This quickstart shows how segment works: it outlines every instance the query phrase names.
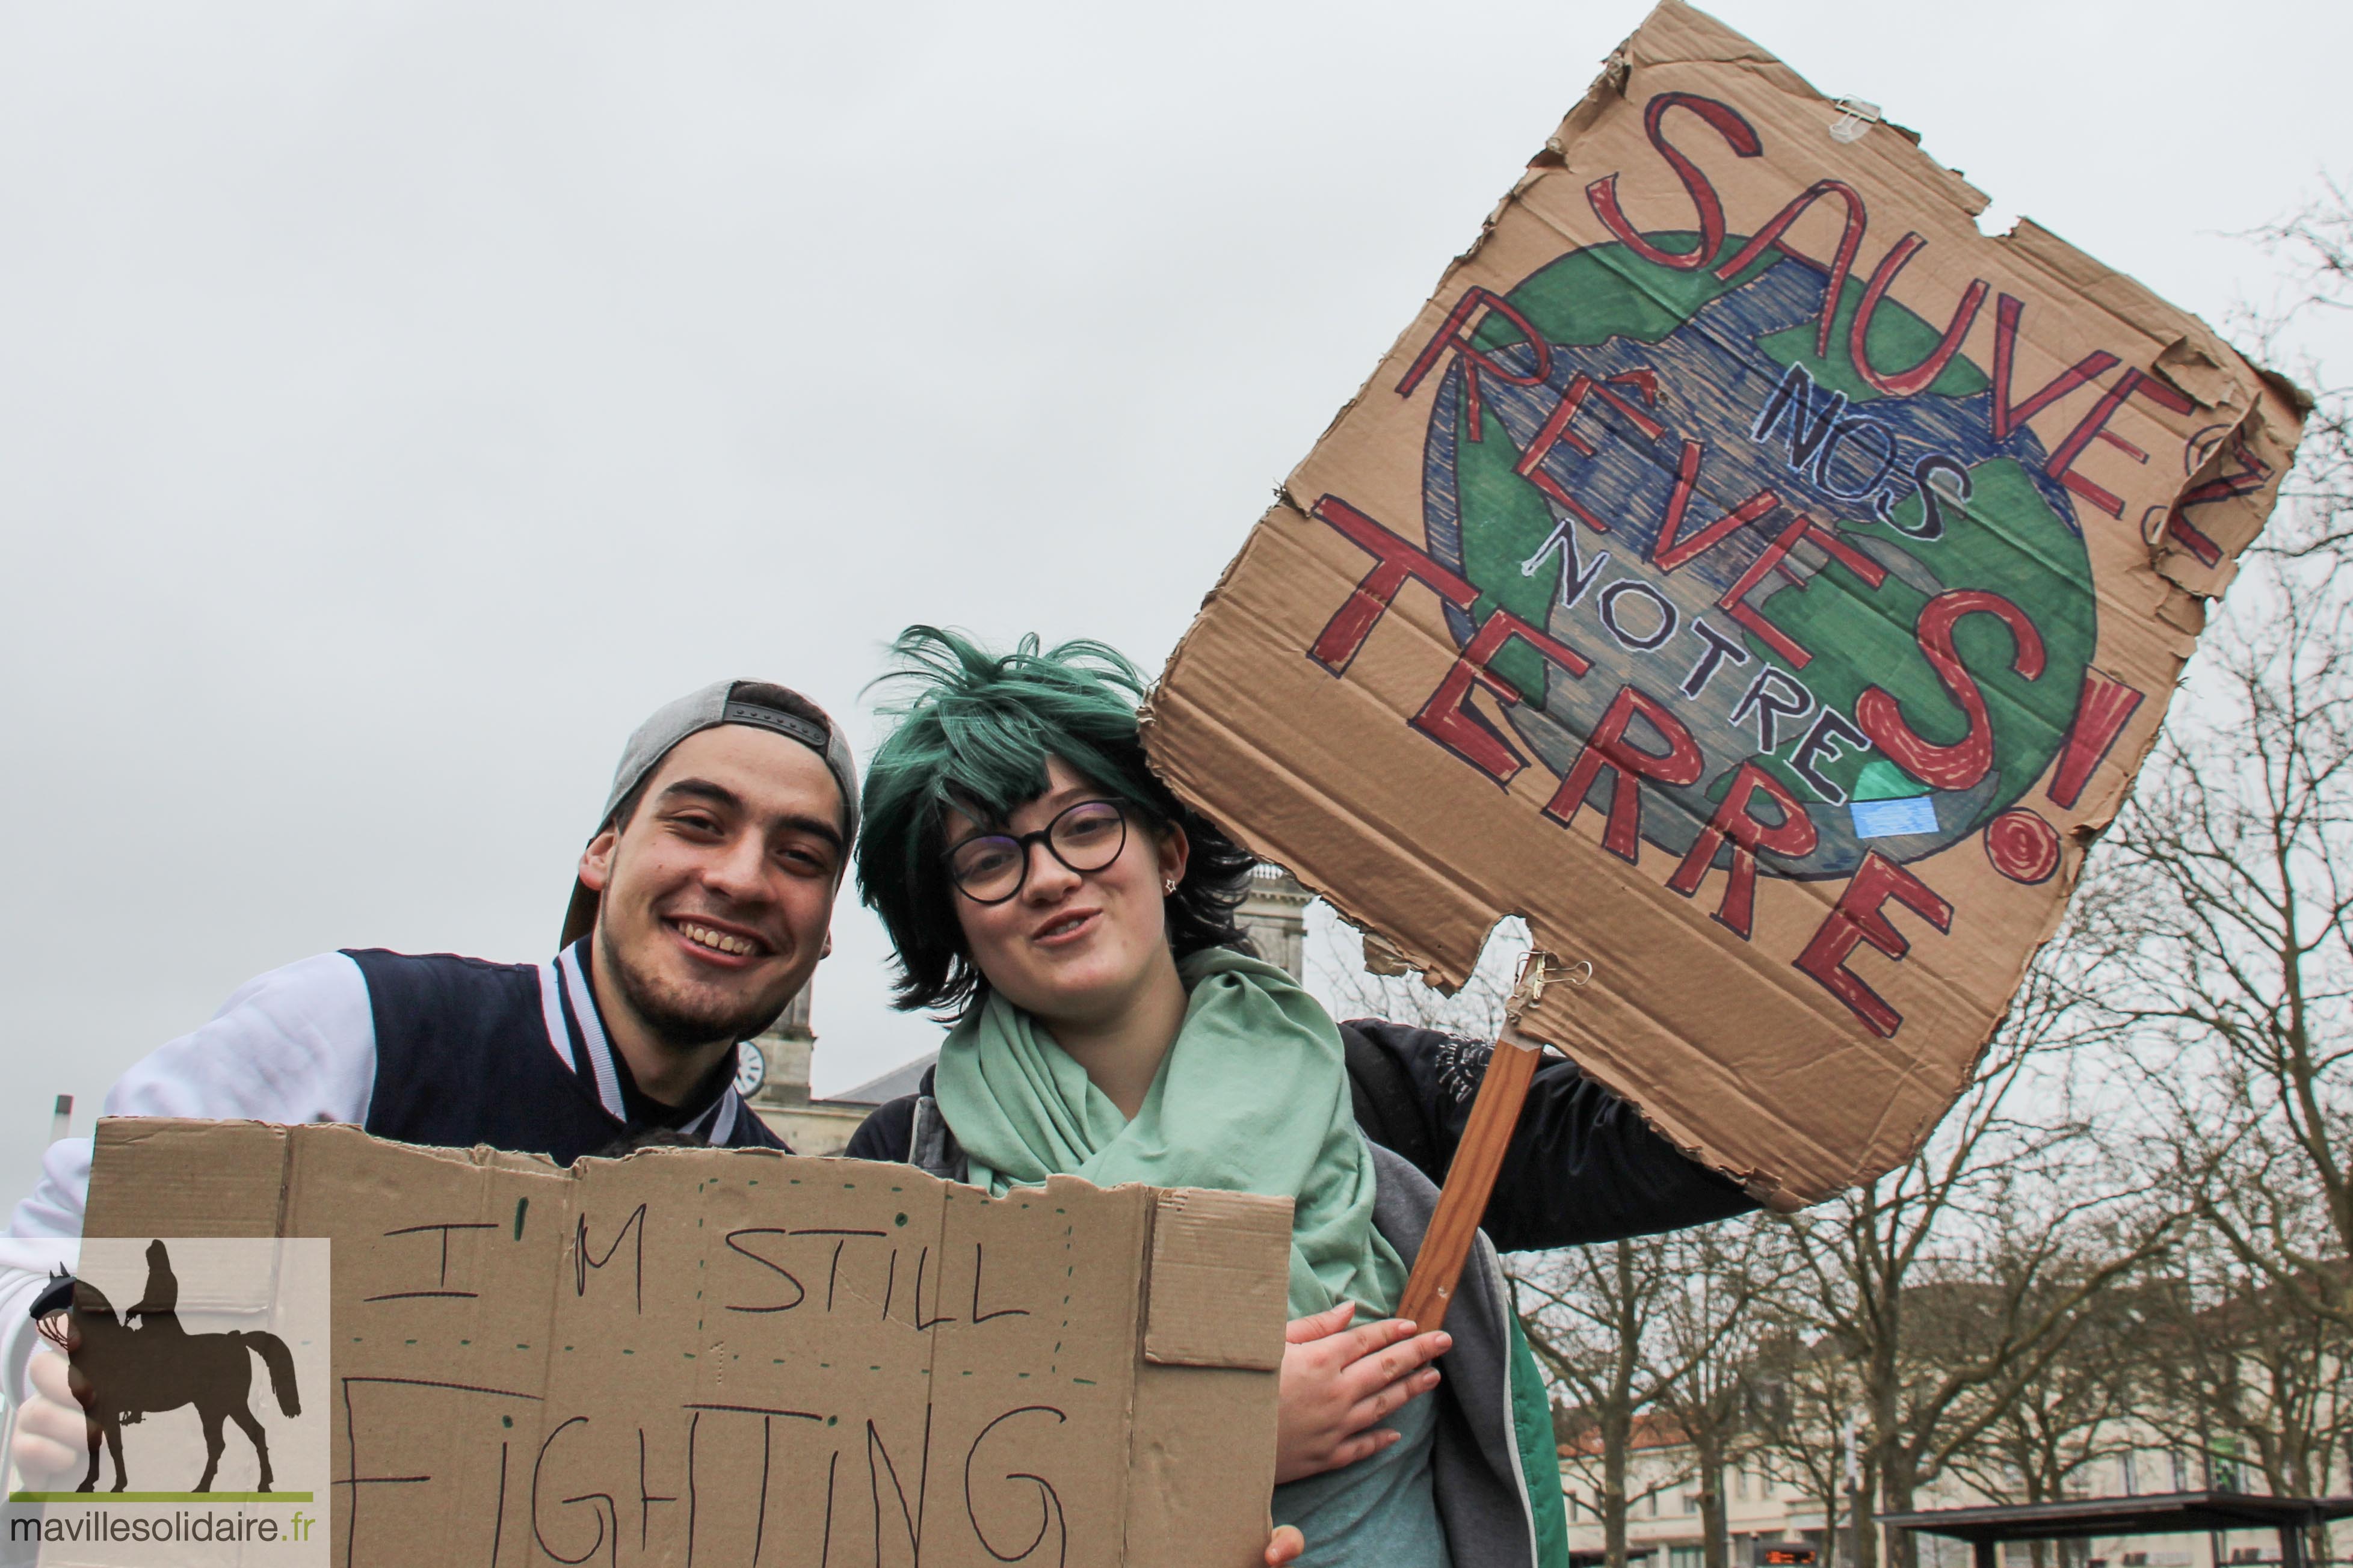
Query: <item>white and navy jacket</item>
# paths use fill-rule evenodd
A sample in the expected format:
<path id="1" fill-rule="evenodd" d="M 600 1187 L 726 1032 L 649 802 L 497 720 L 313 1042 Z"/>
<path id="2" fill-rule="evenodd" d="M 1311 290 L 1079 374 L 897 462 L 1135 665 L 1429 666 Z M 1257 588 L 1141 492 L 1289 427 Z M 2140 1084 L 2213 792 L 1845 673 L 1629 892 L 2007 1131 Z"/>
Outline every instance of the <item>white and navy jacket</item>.
<path id="1" fill-rule="evenodd" d="M 588 983 L 586 939 L 543 964 L 505 964 L 447 954 L 408 955 L 374 950 L 325 952 L 250 980 L 205 1026 L 160 1047 L 124 1074 L 104 1099 L 103 1115 L 354 1123 L 375 1136 L 411 1143 L 540 1152 L 565 1165 L 653 1125 L 670 1126 L 723 1147 L 786 1148 L 733 1090 L 734 1059 L 724 1060 L 681 1115 L 644 1098 L 607 1038 Z M 26 1310 L 51 1266 L 72 1267 L 80 1236 L 92 1144 L 83 1136 L 51 1145 L 36 1192 L 17 1205 L 0 1247 L 0 1376 L 12 1401 L 20 1394 L 31 1326 Z"/>

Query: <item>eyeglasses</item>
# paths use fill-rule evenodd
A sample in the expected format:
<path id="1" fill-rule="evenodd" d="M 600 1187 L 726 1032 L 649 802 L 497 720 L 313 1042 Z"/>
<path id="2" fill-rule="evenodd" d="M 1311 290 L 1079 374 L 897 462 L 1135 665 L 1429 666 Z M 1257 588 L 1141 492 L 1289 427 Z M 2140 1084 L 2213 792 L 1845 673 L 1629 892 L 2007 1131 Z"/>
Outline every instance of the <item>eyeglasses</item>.
<path id="1" fill-rule="evenodd" d="M 1120 804 L 1106 799 L 1075 803 L 1057 815 L 1045 828 L 1025 835 L 987 834 L 965 839 L 951 848 L 946 858 L 950 876 L 960 894 L 981 905 L 999 904 L 1015 897 L 1025 884 L 1032 844 L 1043 843 L 1057 861 L 1074 873 L 1100 872 L 1113 863 L 1124 849 L 1127 830 L 1125 811 Z"/>

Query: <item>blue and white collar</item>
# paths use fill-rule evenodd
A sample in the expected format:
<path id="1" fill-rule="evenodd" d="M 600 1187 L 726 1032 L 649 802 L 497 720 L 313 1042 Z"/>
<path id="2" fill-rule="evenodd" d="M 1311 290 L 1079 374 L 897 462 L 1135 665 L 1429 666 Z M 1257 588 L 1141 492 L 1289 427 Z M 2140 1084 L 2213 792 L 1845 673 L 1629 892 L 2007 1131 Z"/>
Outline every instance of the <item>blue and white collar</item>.
<path id="1" fill-rule="evenodd" d="M 593 1079 L 600 1106 L 616 1123 L 627 1126 L 629 1121 L 621 1086 L 622 1070 L 606 1032 L 580 953 L 587 940 L 584 938 L 538 967 L 543 1014 L 550 1046 L 570 1071 Z M 723 1146 L 734 1132 L 742 1102 L 731 1080 L 707 1108 L 677 1130 Z"/>

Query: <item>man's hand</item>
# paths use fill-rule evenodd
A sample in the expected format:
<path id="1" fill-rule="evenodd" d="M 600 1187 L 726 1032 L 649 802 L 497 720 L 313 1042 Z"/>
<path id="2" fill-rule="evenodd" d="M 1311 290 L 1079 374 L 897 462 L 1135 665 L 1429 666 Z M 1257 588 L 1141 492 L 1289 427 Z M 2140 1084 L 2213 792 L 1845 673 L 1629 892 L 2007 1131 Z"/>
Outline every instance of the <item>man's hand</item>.
<path id="1" fill-rule="evenodd" d="M 88 1417 L 70 1390 L 69 1361 L 45 1342 L 37 1344 L 29 1361 L 26 1395 L 18 1412 L 13 1443 L 13 1459 L 28 1482 L 57 1479 L 86 1467 L 89 1459 Z M 57 1489 L 34 1485 L 32 1489 Z"/>
<path id="2" fill-rule="evenodd" d="M 1320 1314 L 1290 1321 L 1281 1377 L 1277 1483 L 1282 1483 L 1335 1469 L 1379 1451 L 1398 1438 L 1396 1431 L 1372 1428 L 1410 1399 L 1437 1387 L 1440 1373 L 1427 1364 L 1450 1349 L 1451 1337 L 1440 1331 L 1417 1335 L 1411 1322 L 1391 1320 L 1349 1328 L 1355 1305 L 1345 1302 Z"/>

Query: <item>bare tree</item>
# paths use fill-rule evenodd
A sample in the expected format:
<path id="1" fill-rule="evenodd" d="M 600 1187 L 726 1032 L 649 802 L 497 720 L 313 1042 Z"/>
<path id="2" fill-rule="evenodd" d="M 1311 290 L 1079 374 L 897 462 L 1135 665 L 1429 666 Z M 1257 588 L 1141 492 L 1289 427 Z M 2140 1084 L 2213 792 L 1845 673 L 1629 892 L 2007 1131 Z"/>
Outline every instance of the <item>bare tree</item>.
<path id="1" fill-rule="evenodd" d="M 2102 903 L 2103 1008 L 2142 1044 L 2180 1189 L 2240 1263 L 2315 1314 L 2353 1330 L 2353 601 L 2317 558 L 2260 564 L 2249 573 L 2254 603 L 2241 605 L 2202 653 L 2199 703 L 2167 732 L 2110 838 L 2111 896 Z"/>
<path id="2" fill-rule="evenodd" d="M 1858 1449 L 1864 1401 L 1852 1347 L 1832 1333 L 1811 1338 L 1811 1321 L 1803 1313 L 1777 1303 L 1767 1310 L 1768 1327 L 1751 1371 L 1753 1438 L 1774 1476 L 1819 1503 L 1822 1513 L 1823 1564 L 1839 1561 L 1841 1538 L 1852 1536 L 1850 1500 L 1860 1479 Z"/>
<path id="3" fill-rule="evenodd" d="M 2344 388 L 2328 386 L 2311 358 L 2300 355 L 2295 368 L 2302 382 L 2324 388 L 2306 420 L 2295 469 L 2280 491 L 2287 518 L 2269 528 L 2250 553 L 2290 560 L 2339 555 L 2353 541 L 2353 411 Z M 2264 312 L 2242 311 L 2241 323 L 2266 359 L 2279 358 L 2279 349 L 2306 320 L 2347 310 L 2353 291 L 2353 197 L 2337 179 L 2323 179 L 2321 194 L 2296 212 L 2251 236 L 2283 263 L 2287 302 Z"/>
<path id="4" fill-rule="evenodd" d="M 1729 1568 L 1723 1475 L 1752 1424 L 1756 1398 L 1751 1378 L 1769 1329 L 1760 1309 L 1790 1268 L 1779 1222 L 1758 1216 L 1699 1229 L 1511 1260 L 1525 1326 L 1540 1363 L 1567 1396 L 1564 1457 L 1595 1499 L 1611 1562 L 1623 1563 L 1630 1510 L 1645 1497 L 1696 1483 L 1707 1568 Z M 1681 1463 L 1651 1477 L 1636 1490 L 1630 1462 L 1642 1436 L 1680 1454 Z"/>
<path id="5" fill-rule="evenodd" d="M 1562 1457 L 1592 1495 L 1603 1527 L 1607 1568 L 1625 1568 L 1630 1504 L 1675 1483 L 1679 1477 L 1655 1480 L 1641 1493 L 1630 1493 L 1630 1463 L 1638 1421 L 1654 1409 L 1663 1384 L 1681 1369 L 1659 1366 L 1653 1352 L 1661 1308 L 1671 1289 L 1674 1264 L 1664 1238 L 1650 1237 L 1511 1259 L 1512 1279 L 1531 1347 L 1548 1378 L 1570 1396 Z"/>
<path id="6" fill-rule="evenodd" d="M 2176 1223 L 2105 1160 L 2067 1070 L 2074 1047 L 2101 1036 L 2102 1023 L 2084 1009 L 2076 949 L 2057 942 L 2039 956 L 1971 1084 L 1929 1143 L 1905 1165 L 1788 1222 L 1809 1284 L 1807 1306 L 1816 1332 L 1841 1349 L 1851 1367 L 1862 1422 L 1849 1499 L 1859 1568 L 1878 1564 L 1877 1511 L 1911 1510 L 1917 1494 L 2040 1383 L 2105 1289 L 2163 1247 Z M 1914 1568 L 1916 1546 L 1907 1532 L 1896 1545 L 1904 1568 Z"/>
<path id="7" fill-rule="evenodd" d="M 2284 1291 L 2242 1263 L 2220 1234 L 2207 1229 L 2190 1237 L 2135 1296 L 2147 1310 L 2141 1361 L 2147 1388 L 2138 1410 L 2178 1447 L 2200 1455 L 2206 1482 L 2226 1489 L 2260 1489 L 2285 1497 L 2329 1494 L 2339 1454 L 2353 1429 L 2348 1335 L 2330 1318 L 2309 1310 L 2309 1298 Z M 2311 1542 L 2317 1562 L 2327 1556 L 2325 1529 Z"/>
<path id="8" fill-rule="evenodd" d="M 1691 1448 L 1690 1472 L 1697 1486 L 1704 1568 L 1730 1568 L 1730 1543 L 1723 1478 L 1738 1449 L 1750 1441 L 1757 1412 L 1757 1367 L 1775 1326 L 1761 1307 L 1777 1294 L 1795 1266 L 1784 1225 L 1760 1216 L 1686 1232 L 1665 1242 L 1674 1271 L 1666 1282 L 1656 1318 L 1656 1356 L 1679 1374 L 1660 1384 L 1655 1407 L 1678 1428 Z"/>
<path id="9" fill-rule="evenodd" d="M 2073 1330 L 2018 1397 L 2002 1400 L 1974 1441 L 1956 1449 L 1949 1466 L 1978 1492 L 1996 1502 L 2034 1504 L 2089 1494 L 2094 1466 L 2131 1450 L 2142 1412 L 2164 1397 L 2164 1376 L 2152 1376 L 2152 1343 L 2164 1344 L 2160 1326 L 2168 1314 L 2171 1294 L 2164 1280 L 2120 1280 L 2083 1300 Z M 2061 1562 L 2081 1561 L 2088 1542 L 2032 1542 L 2031 1562 L 2041 1568 L 2054 1546 Z M 2065 1289 L 2069 1282 L 2062 1278 L 2050 1289 Z"/>

